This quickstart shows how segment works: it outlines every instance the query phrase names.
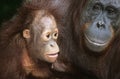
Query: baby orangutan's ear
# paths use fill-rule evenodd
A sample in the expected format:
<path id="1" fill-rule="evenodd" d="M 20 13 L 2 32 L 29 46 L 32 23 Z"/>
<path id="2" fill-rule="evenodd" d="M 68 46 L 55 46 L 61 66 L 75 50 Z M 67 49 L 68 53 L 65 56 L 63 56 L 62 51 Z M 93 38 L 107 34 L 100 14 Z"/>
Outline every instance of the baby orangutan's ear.
<path id="1" fill-rule="evenodd" d="M 26 38 L 30 38 L 30 30 L 29 29 L 25 29 L 23 32 L 23 37 Z"/>

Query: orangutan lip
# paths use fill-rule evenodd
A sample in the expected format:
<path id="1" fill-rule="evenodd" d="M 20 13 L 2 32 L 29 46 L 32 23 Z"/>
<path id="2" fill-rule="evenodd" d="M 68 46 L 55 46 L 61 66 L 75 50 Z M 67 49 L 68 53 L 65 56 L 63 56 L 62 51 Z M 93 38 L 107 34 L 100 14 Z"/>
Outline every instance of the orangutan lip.
<path id="1" fill-rule="evenodd" d="M 50 57 L 57 57 L 58 55 L 58 53 L 53 53 L 55 54 L 46 54 Z"/>
<path id="2" fill-rule="evenodd" d="M 108 43 L 100 43 L 90 40 L 88 36 L 86 34 L 85 37 L 88 42 L 97 46 L 103 46 L 107 44 Z"/>

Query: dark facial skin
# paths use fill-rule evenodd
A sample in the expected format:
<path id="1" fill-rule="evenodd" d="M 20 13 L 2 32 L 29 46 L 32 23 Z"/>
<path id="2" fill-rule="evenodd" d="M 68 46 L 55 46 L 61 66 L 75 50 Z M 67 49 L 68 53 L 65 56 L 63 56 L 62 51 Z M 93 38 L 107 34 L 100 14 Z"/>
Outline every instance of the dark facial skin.
<path id="1" fill-rule="evenodd" d="M 74 13 L 76 10 L 75 8 L 74 12 L 73 12 L 75 18 L 71 18 L 75 21 L 73 23 L 74 25 L 71 24 L 71 27 L 75 28 L 73 29 L 74 33 L 73 38 L 75 40 L 73 44 L 70 45 L 71 49 L 68 50 L 70 50 L 67 56 L 69 56 L 71 60 L 73 64 L 71 65 L 77 66 L 77 68 L 73 70 L 78 70 L 76 74 L 80 75 L 81 70 L 84 75 L 85 72 L 85 77 L 89 77 L 85 79 L 110 79 L 106 77 L 108 76 L 109 67 L 111 66 L 111 56 L 113 56 L 111 50 L 115 51 L 114 50 L 112 47 L 113 42 L 114 43 L 116 44 L 116 41 L 113 40 L 115 39 L 119 28 L 120 22 L 120 1 L 118 0 L 89 0 L 85 8 L 83 9 L 82 14 L 83 15 L 77 15 L 80 13 L 78 9 L 76 15 Z M 57 62 L 55 63 L 56 67 L 56 70 L 63 71 L 65 71 L 66 67 L 68 68 L 69 66 L 70 65 L 66 66 Z M 73 55 L 73 53 L 76 53 L 76 55 Z M 76 47 L 73 46 L 75 43 Z M 71 36 L 73 33 L 73 32 L 71 32 Z M 73 50 L 75 49 L 77 51 L 74 51 Z M 72 50 L 74 52 L 71 53 L 71 52 Z M 78 5 L 77 9 L 79 6 L 79 3 Z M 73 56 L 70 57 L 70 54 L 71 55 Z M 77 20 L 77 21 L 74 20 L 78 19 Z M 60 68 L 62 67 L 63 69 Z M 69 27 L 70 29 L 70 26 Z M 116 48 L 115 49 L 116 51 Z M 72 61 L 73 60 L 75 61 Z"/>
<path id="2" fill-rule="evenodd" d="M 84 72 L 91 75 L 94 75 L 94 77 L 98 77 L 100 79 L 107 79 L 108 75 L 109 67 L 114 65 L 112 64 L 111 63 L 111 59 L 113 55 L 113 54 L 117 53 L 114 51 L 117 50 L 116 46 L 112 46 L 117 44 L 116 43 L 115 38 L 117 39 L 119 37 L 115 37 L 117 36 L 119 32 L 120 18 L 120 1 L 118 0 L 90 0 L 84 9 L 80 18 L 79 19 L 80 24 L 79 25 L 75 27 L 76 31 L 74 31 L 78 33 L 77 35 L 75 32 L 76 37 L 76 39 L 78 39 L 79 44 L 76 45 L 80 47 L 78 49 L 76 48 L 79 52 L 77 57 L 76 55 L 76 59 L 78 59 L 77 63 L 75 64 Z M 76 23 L 77 25 L 77 22 Z"/>
<path id="3" fill-rule="evenodd" d="M 25 29 L 23 32 L 23 37 L 26 38 L 26 39 L 28 46 L 29 44 L 28 49 L 30 53 L 30 55 L 36 59 L 37 59 L 49 62 L 51 63 L 55 61 L 58 55 L 59 49 L 58 45 L 57 45 L 56 41 L 58 37 L 58 31 L 54 17 L 47 12 L 48 11 L 41 10 L 39 11 L 34 12 L 36 15 L 31 25 L 30 24 L 31 28 L 29 29 Z"/>
<path id="4" fill-rule="evenodd" d="M 86 11 L 84 11 L 84 13 L 86 17 L 85 19 L 87 19 L 85 24 L 84 27 L 84 32 L 85 44 L 88 48 L 89 49 L 92 51 L 96 52 L 100 52 L 106 49 L 109 45 L 114 37 L 114 35 L 119 27 L 119 15 L 120 15 L 119 11 L 120 5 L 119 6 L 120 1 L 118 0 L 112 1 L 114 0 L 91 0 L 88 4 L 87 8 L 86 6 Z M 88 16 L 89 18 L 89 19 L 87 18 Z"/>

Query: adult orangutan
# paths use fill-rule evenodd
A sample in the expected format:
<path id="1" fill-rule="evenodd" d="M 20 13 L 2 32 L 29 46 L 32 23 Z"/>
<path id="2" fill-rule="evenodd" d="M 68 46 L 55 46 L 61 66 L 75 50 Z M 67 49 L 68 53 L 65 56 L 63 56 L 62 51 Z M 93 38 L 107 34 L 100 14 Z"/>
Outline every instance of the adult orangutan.
<path id="1" fill-rule="evenodd" d="M 66 50 L 60 51 L 62 52 L 58 58 L 57 62 L 54 64 L 54 68 L 58 70 L 64 71 L 65 68 L 68 68 L 68 72 L 70 68 L 67 67 L 69 67 L 66 63 L 66 67 L 64 64 L 58 64 L 66 58 L 66 60 L 68 59 L 70 63 L 72 68 L 75 68 L 72 70 L 76 70 L 77 73 L 80 74 L 79 72 L 81 72 L 85 76 L 92 79 L 119 79 L 120 77 L 120 70 L 119 66 L 120 60 L 120 56 L 119 51 L 120 53 L 119 47 L 119 43 L 120 41 L 119 36 L 120 30 L 119 32 L 120 18 L 120 1 L 118 0 L 90 0 L 86 2 L 88 3 L 84 5 L 86 6 L 81 10 L 80 0 L 76 0 L 72 3 L 72 7 L 77 9 L 72 9 L 72 11 L 67 12 L 69 13 L 71 18 L 71 22 L 63 35 L 64 36 L 68 36 L 63 38 L 65 39 L 64 41 L 63 48 L 65 48 L 64 46 L 66 43 Z M 70 29 L 69 33 L 68 34 L 67 30 Z M 64 57 L 64 58 L 61 58 L 61 54 Z M 87 78 L 82 78 L 85 79 Z"/>

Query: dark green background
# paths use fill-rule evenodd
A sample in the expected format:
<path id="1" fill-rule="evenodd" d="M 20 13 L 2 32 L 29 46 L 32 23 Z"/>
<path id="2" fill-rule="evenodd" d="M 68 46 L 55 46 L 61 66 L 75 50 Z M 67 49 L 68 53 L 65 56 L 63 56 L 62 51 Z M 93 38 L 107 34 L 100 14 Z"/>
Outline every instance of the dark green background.
<path id="1" fill-rule="evenodd" d="M 0 26 L 2 22 L 6 21 L 12 17 L 16 12 L 18 7 L 21 5 L 22 1 L 23 0 L 0 0 Z"/>

